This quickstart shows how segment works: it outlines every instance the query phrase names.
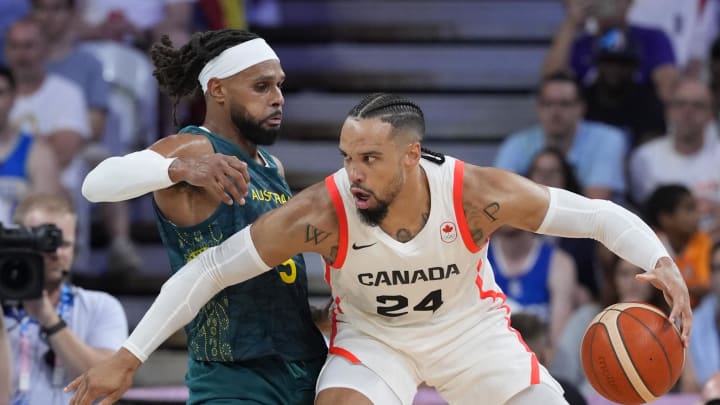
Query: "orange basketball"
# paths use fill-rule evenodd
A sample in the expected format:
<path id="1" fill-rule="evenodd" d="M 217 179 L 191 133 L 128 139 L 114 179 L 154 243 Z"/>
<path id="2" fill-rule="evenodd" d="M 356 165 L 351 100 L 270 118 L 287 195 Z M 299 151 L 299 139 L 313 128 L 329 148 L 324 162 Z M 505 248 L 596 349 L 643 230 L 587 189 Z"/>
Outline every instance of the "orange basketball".
<path id="1" fill-rule="evenodd" d="M 652 401 L 668 392 L 678 380 L 684 364 L 685 352 L 680 336 L 675 326 L 670 323 L 666 315 L 657 307 L 641 303 L 619 303 L 608 307 L 595 317 L 588 327 L 583 338 L 581 349 L 581 357 L 583 368 L 588 380 L 597 392 L 609 400 L 622 404 L 640 404 Z"/>

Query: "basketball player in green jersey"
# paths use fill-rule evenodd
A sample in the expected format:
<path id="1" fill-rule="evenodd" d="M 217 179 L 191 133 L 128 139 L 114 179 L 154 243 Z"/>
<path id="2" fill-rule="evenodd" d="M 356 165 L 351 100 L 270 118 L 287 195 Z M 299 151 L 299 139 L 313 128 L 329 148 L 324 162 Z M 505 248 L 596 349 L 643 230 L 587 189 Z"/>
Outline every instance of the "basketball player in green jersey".
<path id="1" fill-rule="evenodd" d="M 236 29 L 195 33 L 187 45 L 176 50 L 167 38 L 152 47 L 151 56 L 156 68 L 154 74 L 161 86 L 175 101 L 194 92 L 200 85 L 205 96 L 206 114 L 203 125 L 183 128 L 180 133 L 164 138 L 145 150 L 104 161 L 88 175 L 83 186 L 83 193 L 91 201 L 118 201 L 153 192 L 158 226 L 174 272 L 208 247 L 217 245 L 258 218 L 262 214 L 285 203 L 291 197 L 280 162 L 260 146 L 272 144 L 278 135 L 284 101 L 281 90 L 284 75 L 278 58 L 264 40 L 251 33 Z M 268 273 L 223 290 L 212 299 L 185 329 L 188 336 L 189 368 L 185 379 L 190 393 L 189 404 L 313 404 L 315 383 L 328 351 L 323 338 L 313 322 L 308 302 L 305 266 L 301 256 L 294 256 Z"/>

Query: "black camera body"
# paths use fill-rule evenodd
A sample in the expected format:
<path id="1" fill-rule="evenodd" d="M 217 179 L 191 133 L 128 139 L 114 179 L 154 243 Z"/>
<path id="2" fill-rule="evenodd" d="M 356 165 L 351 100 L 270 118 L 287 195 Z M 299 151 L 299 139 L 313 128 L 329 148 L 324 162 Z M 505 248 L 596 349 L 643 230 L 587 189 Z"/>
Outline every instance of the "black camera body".
<path id="1" fill-rule="evenodd" d="M 45 270 L 42 253 L 54 252 L 63 243 L 62 232 L 55 224 L 47 224 L 30 228 L 20 227 L 6 228 L 0 222 L 0 300 L 9 301 L 38 298 L 42 296 L 45 278 L 44 274 Z"/>

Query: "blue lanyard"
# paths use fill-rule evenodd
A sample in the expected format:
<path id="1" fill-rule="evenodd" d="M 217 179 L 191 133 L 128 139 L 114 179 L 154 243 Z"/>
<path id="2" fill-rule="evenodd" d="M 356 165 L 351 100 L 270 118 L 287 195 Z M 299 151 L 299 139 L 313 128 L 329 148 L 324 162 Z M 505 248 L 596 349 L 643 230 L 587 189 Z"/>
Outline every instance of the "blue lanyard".
<path id="1" fill-rule="evenodd" d="M 67 321 L 69 315 L 74 303 L 74 288 L 67 284 L 63 284 L 59 302 L 57 308 L 57 312 L 60 317 Z M 20 325 L 20 330 L 22 335 L 23 329 L 28 330 L 27 324 L 37 324 L 37 321 L 27 315 L 24 309 L 14 306 L 12 307 L 6 307 L 4 311 L 6 315 L 16 320 Z M 27 325 L 23 328 L 23 324 Z"/>
<path id="2" fill-rule="evenodd" d="M 27 405 L 27 393 L 30 387 L 30 383 L 32 363 L 30 341 L 29 334 L 30 324 L 39 324 L 36 320 L 27 315 L 25 310 L 16 306 L 11 308 L 5 308 L 5 314 L 13 318 L 19 322 L 20 348 L 20 368 L 18 390 L 12 405 Z M 74 290 L 69 284 L 63 284 L 60 299 L 57 307 L 58 315 L 66 321 L 74 303 Z M 56 363 L 53 372 L 58 374 L 56 379 L 54 374 L 54 379 L 62 380 L 63 370 L 59 363 L 59 358 L 56 357 Z"/>

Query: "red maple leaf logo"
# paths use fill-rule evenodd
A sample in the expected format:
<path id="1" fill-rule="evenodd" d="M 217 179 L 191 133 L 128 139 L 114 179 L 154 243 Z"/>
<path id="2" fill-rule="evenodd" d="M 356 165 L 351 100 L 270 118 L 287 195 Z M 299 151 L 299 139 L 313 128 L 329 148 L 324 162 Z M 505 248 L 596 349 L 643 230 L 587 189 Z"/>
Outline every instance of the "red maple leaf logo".
<path id="1" fill-rule="evenodd" d="M 453 231 L 454 227 L 448 224 L 449 225 L 444 225 L 446 226 L 442 228 L 442 231 L 445 233 L 451 233 L 449 232 Z"/>

